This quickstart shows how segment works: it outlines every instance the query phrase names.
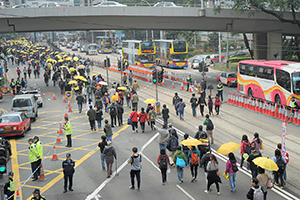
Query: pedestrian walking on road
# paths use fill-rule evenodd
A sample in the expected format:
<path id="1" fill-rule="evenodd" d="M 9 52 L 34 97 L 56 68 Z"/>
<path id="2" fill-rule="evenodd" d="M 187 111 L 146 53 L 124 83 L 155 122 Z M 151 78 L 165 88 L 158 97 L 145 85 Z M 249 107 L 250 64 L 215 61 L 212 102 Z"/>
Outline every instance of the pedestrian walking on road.
<path id="1" fill-rule="evenodd" d="M 220 192 L 219 183 L 221 183 L 221 180 L 219 176 L 219 164 L 217 158 L 216 159 L 215 155 L 211 154 L 210 157 L 210 161 L 208 163 L 206 168 L 207 168 L 208 175 L 207 176 L 208 183 L 207 184 L 207 188 L 204 192 L 209 195 L 210 187 L 213 183 L 215 183 L 217 190 L 217 195 L 220 195 Z"/>
<path id="2" fill-rule="evenodd" d="M 107 136 L 103 135 L 101 137 L 101 141 L 98 145 L 99 149 L 100 147 L 101 160 L 102 168 L 104 172 L 106 170 L 105 163 L 105 158 L 104 149 L 107 144 L 106 137 Z"/>
<path id="3" fill-rule="evenodd" d="M 159 134 L 158 139 L 159 147 L 160 151 L 161 149 L 165 149 L 166 152 L 167 149 L 167 144 L 169 136 L 169 132 L 167 130 L 165 125 L 162 125 L 162 128 L 156 127 L 158 126 L 153 125 L 158 132 Z"/>
<path id="4" fill-rule="evenodd" d="M 141 179 L 141 174 L 140 176 L 141 168 L 142 156 L 136 152 L 138 152 L 138 151 L 137 147 L 133 147 L 132 150 L 132 154 L 129 160 L 129 162 L 131 165 L 130 178 L 131 176 L 131 184 L 130 189 L 134 190 L 135 188 L 135 183 L 134 179 L 136 176 L 137 182 L 137 189 L 138 193 L 140 191 Z"/>
<path id="5" fill-rule="evenodd" d="M 134 80 L 134 83 L 132 84 L 132 88 L 137 94 L 138 89 L 140 89 L 140 87 L 136 80 Z"/>
<path id="6" fill-rule="evenodd" d="M 12 200 L 14 199 L 15 187 L 15 183 L 13 177 L 14 177 L 14 173 L 13 172 L 9 172 L 8 175 L 9 178 L 7 183 L 4 186 L 4 199 L 7 200 L 5 199 L 10 200 L 8 199 Z"/>
<path id="7" fill-rule="evenodd" d="M 136 92 L 134 91 L 133 90 L 133 94 L 131 98 L 132 108 L 133 110 L 134 108 L 137 112 L 138 109 L 138 106 L 139 98 Z"/>
<path id="8" fill-rule="evenodd" d="M 217 86 L 218 95 L 220 98 L 222 102 L 223 100 L 223 92 L 224 86 L 220 80 Z"/>
<path id="9" fill-rule="evenodd" d="M 28 75 L 29 78 L 30 80 L 31 76 L 32 71 L 30 67 L 28 67 Z"/>
<path id="10" fill-rule="evenodd" d="M 214 106 L 213 99 L 212 100 L 211 95 L 209 95 L 207 105 L 208 105 L 209 113 L 210 116 L 213 116 L 213 104 Z"/>
<path id="11" fill-rule="evenodd" d="M 250 165 L 250 169 L 252 174 L 252 178 L 256 178 L 258 174 L 258 170 L 257 166 L 253 161 L 255 158 L 260 157 L 261 157 L 261 154 L 254 148 L 256 147 L 251 147 L 250 150 L 250 154 L 248 159 L 247 160 L 247 161 Z"/>
<path id="12" fill-rule="evenodd" d="M 259 182 L 258 184 L 261 188 L 264 195 L 264 200 L 268 199 L 267 198 L 267 188 L 268 190 L 267 183 L 269 178 L 267 174 L 265 173 L 265 169 L 264 169 L 260 167 L 258 167 L 258 173 L 259 173 L 257 177 L 257 179 Z"/>
<path id="13" fill-rule="evenodd" d="M 194 117 L 196 117 L 196 108 L 198 104 L 197 99 L 195 96 L 194 92 L 192 95 L 192 98 L 190 100 L 192 111 L 193 118 Z"/>
<path id="14" fill-rule="evenodd" d="M 43 143 L 40 141 L 38 136 L 34 136 L 34 138 L 33 139 L 36 146 L 37 151 L 38 153 L 38 157 L 37 164 L 38 168 L 37 173 L 39 177 L 40 175 L 40 166 L 42 162 L 43 156 Z"/>
<path id="15" fill-rule="evenodd" d="M 82 106 L 84 99 L 82 95 L 81 94 L 80 92 L 76 98 L 77 103 L 79 112 L 80 114 L 82 111 Z"/>
<path id="16" fill-rule="evenodd" d="M 208 172 L 207 169 L 207 165 L 210 160 L 211 151 L 210 147 L 206 147 L 206 152 L 202 157 L 200 163 L 203 167 L 204 171 L 205 179 L 207 185 L 208 183 L 207 176 Z"/>
<path id="17" fill-rule="evenodd" d="M 123 105 L 119 102 L 118 101 L 117 110 L 117 117 L 119 126 L 123 126 L 123 116 L 124 110 Z"/>
<path id="18" fill-rule="evenodd" d="M 287 177 L 286 169 L 288 162 L 289 164 L 289 156 L 288 152 L 287 152 L 282 149 L 282 145 L 283 144 L 279 143 L 278 142 L 277 147 L 280 151 L 282 156 L 284 157 L 286 161 L 286 165 L 285 167 L 283 177 L 285 183 L 287 179 Z"/>
<path id="19" fill-rule="evenodd" d="M 233 153 L 229 153 L 228 156 L 229 158 L 226 164 L 226 167 L 225 174 L 228 174 L 229 176 L 229 181 L 231 188 L 231 192 L 235 192 L 236 190 L 236 173 L 238 170 L 237 162 L 235 157 Z"/>
<path id="20" fill-rule="evenodd" d="M 259 182 L 257 178 L 252 178 L 251 181 L 251 186 L 252 186 L 246 195 L 247 199 L 254 200 L 263 200 L 263 194 L 261 186 L 257 185 L 259 184 Z"/>
<path id="21" fill-rule="evenodd" d="M 117 113 L 117 109 L 115 105 L 115 103 L 112 103 L 111 107 L 110 105 L 109 108 L 109 112 L 111 120 L 111 127 L 113 128 L 115 126 L 116 126 L 117 121 L 116 123 Z"/>
<path id="22" fill-rule="evenodd" d="M 263 143 L 261 139 L 260 140 L 259 135 L 256 131 L 256 133 L 254 133 L 254 139 L 251 141 L 254 142 L 256 146 L 255 146 L 257 151 L 259 151 L 262 155 L 264 148 Z"/>
<path id="23" fill-rule="evenodd" d="M 141 129 L 142 129 L 142 133 L 146 132 L 145 131 L 145 123 L 147 120 L 147 114 L 144 109 L 142 106 L 141 111 L 138 115 L 139 120 Z"/>
<path id="24" fill-rule="evenodd" d="M 186 106 L 185 102 L 184 104 L 182 97 L 180 100 L 176 105 L 177 108 L 179 113 L 180 120 L 184 120 L 184 117 L 183 119 L 184 115 L 184 110 Z"/>
<path id="25" fill-rule="evenodd" d="M 71 136 L 73 132 L 72 131 L 72 127 L 68 117 L 65 117 L 65 124 L 63 129 L 67 138 L 67 143 L 66 147 L 72 147 L 72 143 Z"/>
<path id="26" fill-rule="evenodd" d="M 171 166 L 175 165 L 174 164 L 173 160 L 174 156 L 175 153 L 179 144 L 177 139 L 173 134 L 171 131 L 170 135 L 172 135 L 168 138 L 167 145 L 168 154 L 170 159 Z M 186 160 L 186 159 L 187 158 L 183 159 Z M 181 151 L 181 146 L 180 149 Z M 176 162 L 175 163 L 176 165 Z"/>
<path id="27" fill-rule="evenodd" d="M 240 150 L 241 157 L 241 161 L 240 168 L 243 168 L 243 164 L 246 156 L 246 159 L 248 154 L 249 157 L 250 153 L 250 143 L 248 139 L 247 135 L 243 135 L 242 137 L 241 146 L 241 152 Z M 248 162 L 247 164 L 247 169 L 249 169 Z M 244 156 L 244 154 L 247 154 L 247 155 Z"/>
<path id="28" fill-rule="evenodd" d="M 36 145 L 35 146 L 34 141 L 31 137 L 28 141 L 29 146 L 30 145 L 28 149 L 28 157 L 30 164 L 31 162 L 31 167 L 33 175 L 33 181 L 37 181 L 38 179 L 38 171 L 37 173 L 36 169 L 38 166 L 39 168 L 37 160 L 38 162 L 39 153 L 38 153 Z"/>
<path id="29" fill-rule="evenodd" d="M 91 105 L 90 108 L 87 113 L 87 114 L 89 121 L 91 130 L 97 131 L 96 130 L 95 124 L 96 116 L 96 112 Z"/>
<path id="30" fill-rule="evenodd" d="M 111 125 L 109 124 L 107 118 L 105 121 L 104 131 L 107 141 L 111 141 L 112 143 L 112 138 L 113 134 Z"/>
<path id="31" fill-rule="evenodd" d="M 163 106 L 162 113 L 162 117 L 164 121 L 164 123 L 167 127 L 169 116 L 169 110 L 166 105 L 165 103 Z"/>
<path id="32" fill-rule="evenodd" d="M 282 190 L 283 188 L 284 181 L 283 177 L 284 171 L 286 165 L 286 161 L 284 157 L 281 154 L 280 150 L 278 149 L 276 149 L 275 152 L 275 157 L 274 155 L 271 159 L 277 164 L 278 168 L 278 170 L 274 172 L 275 185 L 279 186 L 279 184 Z M 279 182 L 279 178 L 280 180 L 280 185 Z"/>
<path id="33" fill-rule="evenodd" d="M 191 150 L 190 148 L 188 152 L 188 157 L 190 161 L 190 168 L 192 177 L 191 182 L 194 182 L 197 178 L 197 174 L 199 163 L 200 154 L 198 148 L 197 150 L 196 146 L 192 146 Z"/>
<path id="34" fill-rule="evenodd" d="M 214 142 L 213 137 L 213 132 L 214 126 L 212 120 L 210 119 L 208 114 L 205 116 L 206 118 L 205 122 L 204 120 L 204 125 L 206 125 L 206 132 L 208 136 L 209 137 L 210 137 L 211 144 L 215 143 Z"/>
<path id="35" fill-rule="evenodd" d="M 64 95 L 64 88 L 65 84 L 63 80 L 64 79 L 60 79 L 59 83 L 59 87 L 62 95 L 63 93 Z"/>
<path id="36" fill-rule="evenodd" d="M 103 119 L 103 115 L 102 108 L 98 107 L 97 106 L 96 116 L 96 120 L 98 125 L 98 129 L 102 128 L 101 127 L 101 123 Z"/>
<path id="37" fill-rule="evenodd" d="M 150 125 L 152 131 L 155 130 L 155 127 L 152 126 L 155 125 L 155 122 L 157 115 L 155 111 L 155 109 L 154 111 L 152 106 L 151 109 L 148 113 Z"/>
<path id="38" fill-rule="evenodd" d="M 44 76 L 44 81 L 46 85 L 47 87 L 48 85 L 49 80 L 49 76 L 46 70 L 43 76 Z"/>
<path id="39" fill-rule="evenodd" d="M 189 91 L 189 87 L 190 89 L 192 82 L 192 78 L 190 74 L 186 79 L 187 83 L 187 90 L 185 91 Z"/>
<path id="40" fill-rule="evenodd" d="M 131 69 L 128 76 L 128 79 L 131 87 L 133 78 L 134 75 Z"/>
<path id="41" fill-rule="evenodd" d="M 73 191 L 72 186 L 73 188 L 73 176 L 75 172 L 75 162 L 71 159 L 71 155 L 72 154 L 68 153 L 66 155 L 66 160 L 62 162 L 62 166 L 64 175 L 64 192 L 62 193 L 66 193 L 68 187 L 69 191 Z M 69 188 L 68 185 L 68 181 L 69 183 Z"/>
<path id="42" fill-rule="evenodd" d="M 106 145 L 103 152 L 105 155 L 105 159 L 107 166 L 107 178 L 111 178 L 110 177 L 112 173 L 112 166 L 114 162 L 114 159 L 118 160 L 117 159 L 116 152 L 113 146 L 112 147 L 112 143 L 113 142 L 109 141 L 107 143 L 107 147 Z"/>
<path id="43" fill-rule="evenodd" d="M 204 110 L 204 106 L 207 106 L 205 99 L 204 94 L 202 91 L 198 100 L 198 103 L 200 108 L 200 112 L 202 116 L 203 117 L 204 117 L 204 113 L 203 115 Z"/>
<path id="44" fill-rule="evenodd" d="M 46 200 L 45 196 L 41 196 L 40 191 L 39 189 L 35 189 L 33 192 L 33 198 L 32 196 L 31 200 Z"/>
<path id="45" fill-rule="evenodd" d="M 174 106 L 176 113 L 177 117 L 178 115 L 178 109 L 176 105 L 177 105 L 177 104 L 180 100 L 181 99 L 178 95 L 178 93 L 175 93 L 175 96 L 173 97 L 172 104 Z"/>
<path id="46" fill-rule="evenodd" d="M 135 109 L 132 109 L 133 113 L 132 111 L 129 117 L 131 118 L 132 122 L 132 132 L 134 132 L 138 133 L 138 118 L 139 114 L 137 113 Z"/>
<path id="47" fill-rule="evenodd" d="M 128 87 L 127 88 L 124 92 L 125 100 L 126 98 L 126 103 L 127 107 L 130 107 L 130 101 L 131 93 Z"/>
<path id="48" fill-rule="evenodd" d="M 125 86 L 127 82 L 127 76 L 125 71 L 122 78 L 122 81 Z"/>
<path id="49" fill-rule="evenodd" d="M 215 104 L 214 102 L 215 106 L 215 110 L 217 114 L 218 115 L 219 115 L 221 102 L 219 98 L 219 96 L 220 95 L 216 94 L 215 99 Z"/>
<path id="50" fill-rule="evenodd" d="M 178 141 L 178 135 L 176 129 L 172 127 L 172 123 L 170 123 L 169 122 L 168 127 L 167 129 L 169 133 L 170 135 L 172 131 L 173 135 L 177 138 Z"/>
<path id="51" fill-rule="evenodd" d="M 182 145 L 182 150 L 184 153 L 186 157 L 186 165 L 187 167 L 190 162 L 189 155 L 188 157 L 190 149 L 188 146 Z M 187 140 L 189 138 L 189 134 L 185 133 L 184 135 L 184 139 L 182 140 Z"/>
<path id="52" fill-rule="evenodd" d="M 207 85 L 206 87 L 206 81 L 203 79 L 202 79 L 200 84 L 201 90 L 204 94 L 204 98 L 206 98 L 206 89 Z"/>
<path id="53" fill-rule="evenodd" d="M 157 162 L 161 171 L 162 179 L 162 185 L 165 185 L 165 183 L 167 180 L 167 170 L 169 165 L 171 168 L 169 158 L 167 154 L 166 156 L 166 149 L 164 148 L 161 149 L 160 150 L 160 155 L 158 157 Z"/>
<path id="54" fill-rule="evenodd" d="M 181 146 L 177 146 L 177 148 L 176 152 L 173 157 L 172 162 L 172 163 L 176 163 L 176 166 L 178 178 L 180 183 L 183 183 L 183 169 L 185 165 L 186 158 L 184 153 L 181 150 Z M 169 155 L 170 157 L 172 156 L 170 155 Z M 183 164 L 183 165 L 181 164 L 182 162 Z M 172 164 L 171 165 L 172 167 Z"/>
<path id="55" fill-rule="evenodd" d="M 97 97 L 95 101 L 94 108 L 100 107 L 102 110 L 103 106 L 103 103 L 100 97 Z"/>

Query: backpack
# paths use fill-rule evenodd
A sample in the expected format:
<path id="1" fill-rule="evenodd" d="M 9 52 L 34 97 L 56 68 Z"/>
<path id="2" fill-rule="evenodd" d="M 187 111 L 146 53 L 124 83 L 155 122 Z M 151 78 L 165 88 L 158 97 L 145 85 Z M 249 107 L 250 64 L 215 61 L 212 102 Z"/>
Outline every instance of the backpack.
<path id="1" fill-rule="evenodd" d="M 191 165 L 198 165 L 199 163 L 198 154 L 197 153 L 193 153 L 190 149 L 191 155 Z"/>
<path id="2" fill-rule="evenodd" d="M 278 171 L 283 172 L 285 168 L 285 164 L 281 157 L 281 154 L 278 160 L 277 156 L 276 159 L 276 163 L 279 169 L 278 170 Z"/>
<path id="3" fill-rule="evenodd" d="M 96 90 L 96 96 L 100 96 L 101 91 L 100 90 Z"/>
<path id="4" fill-rule="evenodd" d="M 115 106 L 112 106 L 110 111 L 110 115 L 116 115 L 117 114 Z"/>
<path id="5" fill-rule="evenodd" d="M 248 153 L 246 154 L 250 155 L 250 145 L 246 144 L 245 143 L 246 146 L 244 152 L 244 153 Z"/>
<path id="6" fill-rule="evenodd" d="M 192 98 L 191 101 L 192 99 L 191 105 L 192 107 L 196 107 L 197 106 L 197 102 L 196 98 Z"/>
<path id="7" fill-rule="evenodd" d="M 88 87 L 88 93 L 92 93 L 92 87 Z"/>
<path id="8" fill-rule="evenodd" d="M 119 96 L 122 100 L 123 98 L 123 92 L 119 92 Z"/>
<path id="9" fill-rule="evenodd" d="M 214 126 L 211 120 L 209 118 L 207 126 L 207 130 L 213 130 L 214 128 Z"/>
<path id="10" fill-rule="evenodd" d="M 107 96 L 105 101 L 108 105 L 109 101 L 109 98 Z"/>
<path id="11" fill-rule="evenodd" d="M 168 165 L 168 161 L 166 156 L 160 156 L 160 159 L 159 164 L 160 168 L 165 169 L 166 169 Z"/>
<path id="12" fill-rule="evenodd" d="M 178 142 L 176 138 L 174 137 L 175 138 L 171 138 L 170 143 L 169 150 L 172 151 L 176 151 L 177 150 Z"/>
<path id="13" fill-rule="evenodd" d="M 184 160 L 181 158 L 177 157 L 176 162 L 176 166 L 181 167 L 179 168 L 184 168 L 186 164 Z"/>
<path id="14" fill-rule="evenodd" d="M 236 164 L 234 166 L 233 164 L 230 160 L 232 168 L 232 169 L 235 173 L 236 172 L 239 170 Z"/>
<path id="15" fill-rule="evenodd" d="M 264 195 L 261 189 L 261 186 L 258 187 L 260 188 L 255 189 L 257 188 L 252 187 L 253 191 L 254 189 L 253 196 L 253 200 L 263 200 L 264 199 Z"/>

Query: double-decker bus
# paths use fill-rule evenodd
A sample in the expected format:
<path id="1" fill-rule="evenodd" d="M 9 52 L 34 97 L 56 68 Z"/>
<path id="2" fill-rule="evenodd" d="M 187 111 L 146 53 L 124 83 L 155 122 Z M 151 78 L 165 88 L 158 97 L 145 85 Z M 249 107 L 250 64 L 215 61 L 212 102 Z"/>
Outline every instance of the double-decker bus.
<path id="1" fill-rule="evenodd" d="M 163 67 L 177 68 L 181 68 L 188 67 L 187 55 L 188 51 L 188 45 L 186 41 L 170 40 L 155 40 L 156 52 L 156 60 L 159 65 Z"/>
<path id="2" fill-rule="evenodd" d="M 300 99 L 300 63 L 293 62 L 289 61 L 275 60 L 271 61 L 261 60 L 244 60 L 239 62 L 238 67 L 238 88 L 237 86 L 239 92 L 250 96 L 275 102 L 279 104 L 290 106 L 291 98 L 294 97 L 299 101 Z"/>
<path id="3" fill-rule="evenodd" d="M 112 53 L 113 51 L 113 45 L 112 38 L 110 37 L 101 36 L 97 36 L 96 38 L 98 42 L 99 47 L 99 51 L 100 49 L 101 53 L 106 54 Z"/>
<path id="4" fill-rule="evenodd" d="M 145 41 L 145 42 L 138 40 L 126 40 L 122 42 L 122 58 L 123 62 L 127 62 L 130 64 L 138 65 L 139 66 L 149 68 L 153 68 L 155 67 L 156 59 L 156 51 L 154 42 L 150 41 Z"/>

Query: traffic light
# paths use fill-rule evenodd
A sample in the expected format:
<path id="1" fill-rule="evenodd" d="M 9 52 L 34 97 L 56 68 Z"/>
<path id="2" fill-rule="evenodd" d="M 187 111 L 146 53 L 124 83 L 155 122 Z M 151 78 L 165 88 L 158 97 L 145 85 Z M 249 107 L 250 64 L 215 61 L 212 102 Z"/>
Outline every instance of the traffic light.
<path id="1" fill-rule="evenodd" d="M 121 61 L 119 59 L 118 64 L 118 71 L 122 71 Z"/>
<path id="2" fill-rule="evenodd" d="M 0 174 L 3 174 L 7 172 L 6 166 L 7 162 L 7 153 L 5 144 L 0 144 Z"/>
<path id="3" fill-rule="evenodd" d="M 7 61 L 5 60 L 4 64 L 4 68 L 6 73 L 8 72 Z"/>
<path id="4" fill-rule="evenodd" d="M 105 58 L 104 62 L 104 66 L 106 69 L 107 65 L 107 60 Z"/>
<path id="5" fill-rule="evenodd" d="M 155 68 L 152 72 L 152 77 L 153 83 L 156 83 L 157 81 L 157 72 Z"/>
<path id="6" fill-rule="evenodd" d="M 158 77 L 158 81 L 160 84 L 163 80 L 163 75 L 164 71 L 159 71 Z"/>
<path id="7" fill-rule="evenodd" d="M 107 67 L 108 67 L 112 66 L 110 64 L 110 58 L 107 58 Z"/>

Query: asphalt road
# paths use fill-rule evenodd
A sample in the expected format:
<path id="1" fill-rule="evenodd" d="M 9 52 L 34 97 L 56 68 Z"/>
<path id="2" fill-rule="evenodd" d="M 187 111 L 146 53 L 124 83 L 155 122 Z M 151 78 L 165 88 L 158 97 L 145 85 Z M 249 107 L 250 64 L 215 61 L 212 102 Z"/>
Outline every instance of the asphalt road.
<path id="1" fill-rule="evenodd" d="M 131 127 L 125 126 L 113 128 L 114 135 L 113 144 L 116 149 L 118 158 L 119 175 L 106 180 L 106 172 L 102 171 L 100 164 L 100 155 L 97 145 L 104 130 L 91 131 L 85 113 L 78 113 L 75 103 L 72 103 L 73 112 L 69 114 L 74 131 L 73 138 L 73 148 L 65 148 L 65 138 L 61 136 L 62 144 L 55 145 L 59 161 L 51 161 L 52 154 L 51 150 L 55 141 L 58 124 L 63 117 L 66 104 L 62 103 L 62 99 L 58 87 L 53 87 L 51 82 L 47 88 L 41 79 L 30 79 L 28 85 L 36 85 L 44 92 L 55 92 L 57 100 L 53 100 L 52 94 L 43 96 L 44 102 L 44 107 L 39 109 L 39 116 L 36 122 L 32 123 L 32 130 L 28 132 L 24 138 L 12 138 L 13 155 L 8 167 L 15 172 L 16 189 L 24 183 L 20 194 L 22 199 L 29 199 L 34 188 L 39 188 L 49 200 L 64 199 L 81 200 L 92 194 L 103 199 L 215 199 L 246 199 L 245 196 L 250 187 L 250 181 L 249 172 L 239 171 L 237 177 L 237 193 L 231 193 L 228 181 L 222 177 L 221 196 L 217 197 L 215 186 L 212 186 L 212 192 L 209 196 L 203 192 L 205 185 L 203 170 L 199 169 L 198 180 L 194 183 L 190 183 L 191 177 L 188 167 L 184 171 L 184 183 L 179 184 L 176 171 L 173 168 L 168 176 L 168 182 L 165 186 L 161 186 L 161 179 L 156 162 L 159 151 L 157 140 L 155 136 L 156 132 L 152 131 L 146 126 L 146 133 L 132 133 Z M 250 139 L 255 131 L 260 133 L 265 147 L 264 156 L 273 156 L 276 145 L 280 141 L 281 129 L 281 122 L 277 120 L 223 103 L 221 115 L 212 117 L 215 127 L 214 133 L 215 143 L 212 147 L 216 151 L 221 144 L 231 141 L 239 143 L 243 134 L 248 134 Z M 288 125 L 287 150 L 290 154 L 291 160 L 288 166 L 288 182 L 284 190 L 276 188 L 268 192 L 268 199 L 299 199 L 299 179 L 291 174 L 299 173 L 298 143 L 299 139 L 299 127 L 292 125 Z M 204 119 L 200 117 L 193 118 L 188 103 L 185 114 L 185 121 L 180 121 L 175 115 L 171 102 L 174 92 L 178 92 L 185 102 L 189 101 L 191 94 L 185 91 L 181 91 L 178 84 L 174 90 L 168 82 L 164 87 L 158 87 L 160 103 L 169 105 L 171 114 L 170 121 L 179 130 L 194 136 L 198 125 L 203 123 Z M 50 156 L 43 161 L 47 181 L 43 182 L 25 182 L 30 174 L 27 152 L 28 145 L 27 140 L 35 136 L 36 134 L 44 144 L 44 155 L 50 151 Z M 133 145 L 143 150 L 142 177 L 141 192 L 129 190 L 130 181 L 129 176 L 130 167 L 126 162 L 130 156 Z M 71 153 L 76 163 L 76 171 L 74 177 L 74 191 L 63 194 L 63 179 L 61 165 L 66 153 Z M 141 88 L 138 93 L 140 97 L 139 107 L 146 106 L 143 101 L 148 98 L 155 98 L 155 86 L 138 80 Z M 12 97 L 7 95 L 0 104 L 2 109 L 9 111 Z M 226 157 L 218 156 L 220 163 L 220 172 L 224 173 Z M 119 81 L 119 74 L 110 72 L 110 81 Z M 9 65 L 11 78 L 15 76 L 15 66 Z M 125 106 L 124 122 L 126 122 L 130 111 Z M 216 79 L 217 71 L 209 72 L 212 81 Z M 94 72 L 105 74 L 103 69 L 95 68 Z M 235 152 L 236 158 L 240 157 L 238 152 Z M 103 117 L 108 118 L 107 113 Z"/>

